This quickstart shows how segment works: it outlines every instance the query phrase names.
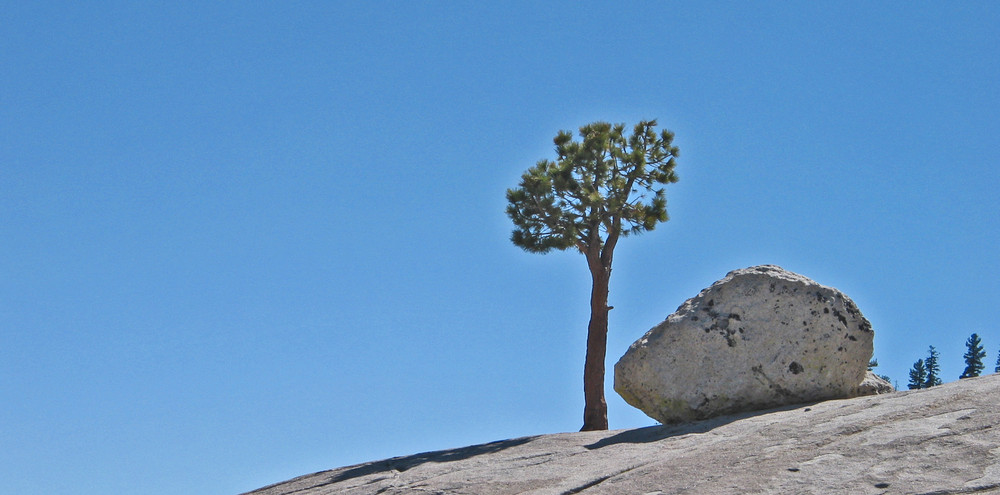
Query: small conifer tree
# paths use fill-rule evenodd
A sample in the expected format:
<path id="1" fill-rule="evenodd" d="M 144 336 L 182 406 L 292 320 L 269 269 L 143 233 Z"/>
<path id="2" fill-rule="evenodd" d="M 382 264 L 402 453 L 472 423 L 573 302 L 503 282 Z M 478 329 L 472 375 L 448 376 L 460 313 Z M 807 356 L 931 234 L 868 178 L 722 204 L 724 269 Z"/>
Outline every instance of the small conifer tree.
<path id="1" fill-rule="evenodd" d="M 959 379 L 979 376 L 985 368 L 982 359 L 986 356 L 986 352 L 981 344 L 981 340 L 977 334 L 973 333 L 969 338 L 966 343 L 967 350 L 964 356 L 966 367 Z"/>
<path id="2" fill-rule="evenodd" d="M 925 388 L 926 378 L 927 377 L 925 365 L 923 359 L 918 359 L 909 372 L 909 378 L 908 389 L 920 389 Z"/>
<path id="3" fill-rule="evenodd" d="M 938 363 L 939 355 L 938 351 L 933 346 L 929 346 L 929 355 L 924 363 L 926 373 L 925 388 L 928 388 L 942 384 L 940 377 L 940 368 Z"/>
<path id="4" fill-rule="evenodd" d="M 997 358 L 996 366 L 994 370 L 995 373 L 1000 373 L 1000 355 L 998 355 L 998 360 Z"/>
<path id="5" fill-rule="evenodd" d="M 511 238 L 513 243 L 529 252 L 544 253 L 554 250 L 576 250 L 584 255 L 592 277 L 591 310 L 584 367 L 584 422 L 582 430 L 608 430 L 607 405 L 604 395 L 605 369 L 609 309 L 609 286 L 614 250 L 620 238 L 653 230 L 657 224 L 668 220 L 665 191 L 660 186 L 676 182 L 675 159 L 680 151 L 672 143 L 674 136 L 670 131 L 655 132 L 656 120 L 639 122 L 629 134 L 625 125 L 594 122 L 579 129 L 580 141 L 574 141 L 572 132 L 562 130 L 554 139 L 558 160 L 541 160 L 524 174 L 518 187 L 507 191 L 507 213 L 515 225 Z"/>

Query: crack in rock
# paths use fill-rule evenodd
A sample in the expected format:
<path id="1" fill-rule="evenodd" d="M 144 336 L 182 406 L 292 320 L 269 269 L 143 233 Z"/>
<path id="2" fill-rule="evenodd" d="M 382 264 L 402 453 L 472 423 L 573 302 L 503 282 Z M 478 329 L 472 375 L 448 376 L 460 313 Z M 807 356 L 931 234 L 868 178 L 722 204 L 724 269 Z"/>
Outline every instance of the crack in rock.
<path id="1" fill-rule="evenodd" d="M 561 493 L 560 495 L 570 495 L 577 494 L 594 487 L 611 479 L 634 470 L 645 466 L 652 463 L 643 463 L 641 464 L 635 465 L 611 474 L 603 476 L 579 486 L 570 489 Z"/>
<path id="2" fill-rule="evenodd" d="M 917 493 L 913 495 L 945 495 L 960 494 L 977 493 L 993 491 L 999 489 L 1000 489 L 1000 483 L 993 483 L 993 484 L 949 490 L 941 490 Z"/>

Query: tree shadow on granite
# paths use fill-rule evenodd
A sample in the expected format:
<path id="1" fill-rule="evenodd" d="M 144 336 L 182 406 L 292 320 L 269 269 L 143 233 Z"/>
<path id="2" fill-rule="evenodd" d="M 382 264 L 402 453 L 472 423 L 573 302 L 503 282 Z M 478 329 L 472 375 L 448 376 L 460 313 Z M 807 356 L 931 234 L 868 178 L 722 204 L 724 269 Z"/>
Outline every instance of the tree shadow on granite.
<path id="1" fill-rule="evenodd" d="M 670 425 L 659 425 L 622 431 L 619 433 L 585 446 L 589 451 L 612 445 L 626 443 L 636 444 L 653 442 L 680 435 L 705 433 L 721 426 L 743 419 L 775 412 L 791 410 L 810 406 L 817 402 L 810 403 L 789 405 L 765 410 L 752 411 L 717 417 L 695 422 Z"/>
<path id="2" fill-rule="evenodd" d="M 533 436 L 493 442 L 485 444 L 448 450 L 443 450 L 393 458 L 359 465 L 337 473 L 325 484 L 332 484 L 355 478 L 367 476 L 385 472 L 403 472 L 428 462 L 441 463 L 459 461 L 486 454 L 490 454 L 527 443 L 537 437 Z"/>

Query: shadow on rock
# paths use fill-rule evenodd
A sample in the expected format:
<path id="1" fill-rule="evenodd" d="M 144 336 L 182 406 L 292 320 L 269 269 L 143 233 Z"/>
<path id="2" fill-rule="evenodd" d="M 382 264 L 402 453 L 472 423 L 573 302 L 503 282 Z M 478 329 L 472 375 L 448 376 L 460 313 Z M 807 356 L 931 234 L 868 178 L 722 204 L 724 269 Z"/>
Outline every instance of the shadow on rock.
<path id="1" fill-rule="evenodd" d="M 797 404 L 764 410 L 752 411 L 717 417 L 695 422 L 670 425 L 660 425 L 623 431 L 594 443 L 584 447 L 591 450 L 598 449 L 612 445 L 625 443 L 636 444 L 654 442 L 676 436 L 705 433 L 721 426 L 746 418 L 775 412 L 796 409 L 817 403 L 811 402 L 804 404 Z"/>
<path id="2" fill-rule="evenodd" d="M 473 446 L 455 449 L 437 451 L 400 457 L 359 465 L 336 474 L 327 482 L 331 484 L 351 479 L 389 471 L 403 472 L 428 462 L 443 463 L 465 460 L 476 456 L 495 453 L 506 449 L 524 444 L 536 437 L 524 437 L 515 439 L 499 441 Z"/>

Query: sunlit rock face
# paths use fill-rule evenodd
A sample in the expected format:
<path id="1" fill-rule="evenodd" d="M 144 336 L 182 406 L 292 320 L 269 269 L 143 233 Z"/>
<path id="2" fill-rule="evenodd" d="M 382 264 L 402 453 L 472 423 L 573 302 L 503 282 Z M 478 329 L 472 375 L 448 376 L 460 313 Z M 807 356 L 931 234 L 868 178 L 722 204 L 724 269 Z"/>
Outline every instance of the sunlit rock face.
<path id="1" fill-rule="evenodd" d="M 999 493 L 1000 485 L 1000 374 L 960 380 L 925 389 L 791 406 L 764 412 L 748 412 L 690 423 L 627 430 L 575 432 L 517 438 L 459 448 L 391 458 L 309 474 L 253 491 L 249 495 L 407 495 L 422 493 L 514 495 L 531 494 L 579 494 L 583 495 L 660 494 L 766 495 L 821 494 Z"/>
<path id="2" fill-rule="evenodd" d="M 629 403 L 663 424 L 699 420 L 721 415 L 821 400 L 852 397 L 870 391 L 861 388 L 873 350 L 873 329 L 852 300 L 837 289 L 820 285 L 808 278 L 772 265 L 764 265 L 734 271 L 682 304 L 674 313 L 635 342 L 615 366 L 615 390 Z"/>

